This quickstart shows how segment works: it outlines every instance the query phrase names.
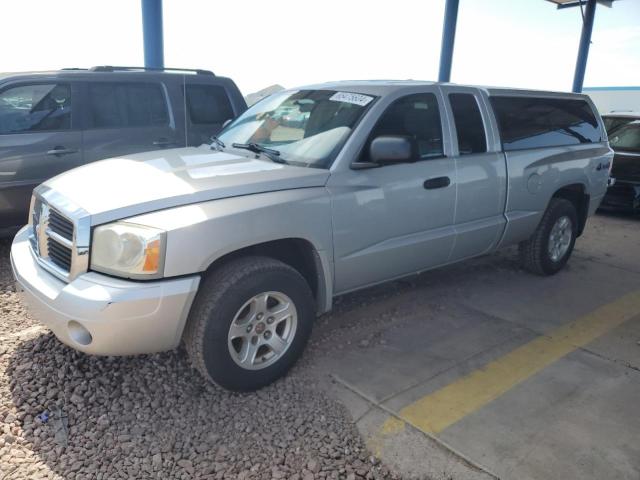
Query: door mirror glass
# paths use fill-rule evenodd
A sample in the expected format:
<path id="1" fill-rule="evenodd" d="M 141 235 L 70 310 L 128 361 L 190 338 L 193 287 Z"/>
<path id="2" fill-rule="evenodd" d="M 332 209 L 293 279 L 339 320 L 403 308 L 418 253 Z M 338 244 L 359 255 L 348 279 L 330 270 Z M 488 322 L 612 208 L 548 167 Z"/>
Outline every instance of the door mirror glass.
<path id="1" fill-rule="evenodd" d="M 401 136 L 378 136 L 371 142 L 369 155 L 372 162 L 379 164 L 384 164 L 410 162 L 415 158 L 414 153 L 413 143 L 409 138 Z"/>

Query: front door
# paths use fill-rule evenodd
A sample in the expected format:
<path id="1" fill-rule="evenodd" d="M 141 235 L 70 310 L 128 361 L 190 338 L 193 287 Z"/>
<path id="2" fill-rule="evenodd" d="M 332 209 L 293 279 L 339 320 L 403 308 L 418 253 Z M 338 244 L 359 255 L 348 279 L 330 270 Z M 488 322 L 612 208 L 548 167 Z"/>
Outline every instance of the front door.
<path id="1" fill-rule="evenodd" d="M 341 293 L 415 272 L 446 263 L 449 259 L 454 242 L 455 180 L 455 165 L 452 159 L 444 156 L 440 98 L 435 93 L 427 92 L 403 96 L 392 103 L 381 116 L 364 146 L 360 161 L 367 162 L 370 142 L 380 135 L 398 135 L 410 138 L 416 145 L 415 160 L 410 163 L 388 165 L 364 170 L 344 170 L 331 175 L 327 187 L 333 196 L 333 214 L 335 281 L 335 293 Z"/>
<path id="2" fill-rule="evenodd" d="M 73 106 L 77 97 L 76 85 L 72 83 L 59 83 L 52 82 L 31 84 L 23 83 L 10 85 L 0 90 L 0 234 L 10 232 L 16 227 L 26 224 L 28 220 L 28 209 L 33 188 L 45 180 L 82 163 L 81 135 L 78 119 Z"/>

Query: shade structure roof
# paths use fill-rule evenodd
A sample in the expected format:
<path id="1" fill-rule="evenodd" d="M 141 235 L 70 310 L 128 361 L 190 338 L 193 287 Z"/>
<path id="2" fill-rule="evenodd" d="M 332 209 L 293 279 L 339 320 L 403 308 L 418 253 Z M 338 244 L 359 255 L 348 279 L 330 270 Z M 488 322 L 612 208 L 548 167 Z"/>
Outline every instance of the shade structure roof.
<path id="1" fill-rule="evenodd" d="M 587 0 L 546 0 L 557 5 L 558 8 L 566 8 L 579 6 L 581 4 L 586 6 Z M 597 3 L 605 6 L 610 7 L 614 0 L 597 0 Z"/>

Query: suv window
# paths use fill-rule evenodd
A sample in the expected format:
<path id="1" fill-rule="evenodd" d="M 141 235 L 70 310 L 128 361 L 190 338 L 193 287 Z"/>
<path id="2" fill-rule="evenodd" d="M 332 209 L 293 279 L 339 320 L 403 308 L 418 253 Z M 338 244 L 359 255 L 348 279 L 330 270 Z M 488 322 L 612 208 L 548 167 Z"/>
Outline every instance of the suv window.
<path id="1" fill-rule="evenodd" d="M 459 151 L 460 155 L 486 152 L 487 148 L 486 136 L 483 122 L 480 110 L 475 97 L 473 94 L 451 93 L 449 99 L 452 110 L 456 128 Z"/>
<path id="2" fill-rule="evenodd" d="M 390 105 L 380 118 L 374 128 L 369 140 L 368 144 L 378 136 L 387 135 L 405 136 L 415 140 L 417 150 L 420 159 L 425 159 L 442 156 L 443 152 L 441 120 L 436 98 L 434 94 L 428 93 L 422 93 L 405 96 L 399 99 Z M 368 156 L 368 147 L 366 150 Z"/>
<path id="3" fill-rule="evenodd" d="M 598 142 L 601 140 L 601 132 L 595 115 L 587 102 L 579 99 L 560 99 L 537 97 L 519 97 L 493 96 L 491 100 L 497 119 L 504 150 L 512 150 L 569 145 Z"/>
<path id="4" fill-rule="evenodd" d="M 225 89 L 221 86 L 211 85 L 193 85 L 186 84 L 186 102 L 189 115 L 192 124 L 223 124 L 226 120 L 233 119 L 235 116 Z"/>
<path id="5" fill-rule="evenodd" d="M 631 116 L 622 117 L 608 116 L 604 116 L 603 119 L 604 125 L 607 132 L 610 133 L 622 126 L 623 126 L 636 120 L 640 119 L 640 118 L 635 118 Z"/>
<path id="6" fill-rule="evenodd" d="M 26 132 L 67 130 L 71 128 L 71 118 L 72 108 L 71 89 L 68 84 L 35 84 L 33 85 L 24 85 L 8 88 L 0 93 L 0 134 L 8 134 Z"/>
<path id="7" fill-rule="evenodd" d="M 615 130 L 611 135 L 609 139 L 611 147 L 615 150 L 630 151 L 640 153 L 640 121 L 635 121 L 622 126 Z"/>
<path id="8" fill-rule="evenodd" d="M 145 83 L 108 83 L 99 82 L 88 84 L 89 109 L 89 125 L 94 128 L 120 128 L 167 125 L 169 121 L 165 98 L 162 89 L 159 84 Z"/>

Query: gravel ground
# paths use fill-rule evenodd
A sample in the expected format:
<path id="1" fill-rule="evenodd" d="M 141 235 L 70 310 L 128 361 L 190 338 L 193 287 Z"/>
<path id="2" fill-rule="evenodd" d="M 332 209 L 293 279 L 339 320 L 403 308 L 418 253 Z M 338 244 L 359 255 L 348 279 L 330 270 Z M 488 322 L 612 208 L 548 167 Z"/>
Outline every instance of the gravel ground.
<path id="1" fill-rule="evenodd" d="M 317 329 L 307 353 L 287 377 L 273 385 L 253 394 L 234 394 L 206 384 L 190 366 L 182 350 L 149 356 L 131 357 L 92 357 L 77 353 L 58 342 L 53 335 L 29 318 L 16 296 L 8 258 L 9 243 L 0 244 L 0 306 L 2 313 L 0 334 L 0 480 L 19 478 L 110 479 L 152 478 L 173 479 L 241 479 L 398 478 L 369 453 L 344 408 L 327 394 L 328 380 L 314 369 L 315 358 L 325 354 L 332 337 L 342 335 L 340 329 Z M 347 299 L 341 308 L 348 311 L 361 301 Z M 325 317 L 319 321 L 326 325 L 332 322 Z M 45 422 L 39 415 L 44 412 L 49 414 Z"/>

